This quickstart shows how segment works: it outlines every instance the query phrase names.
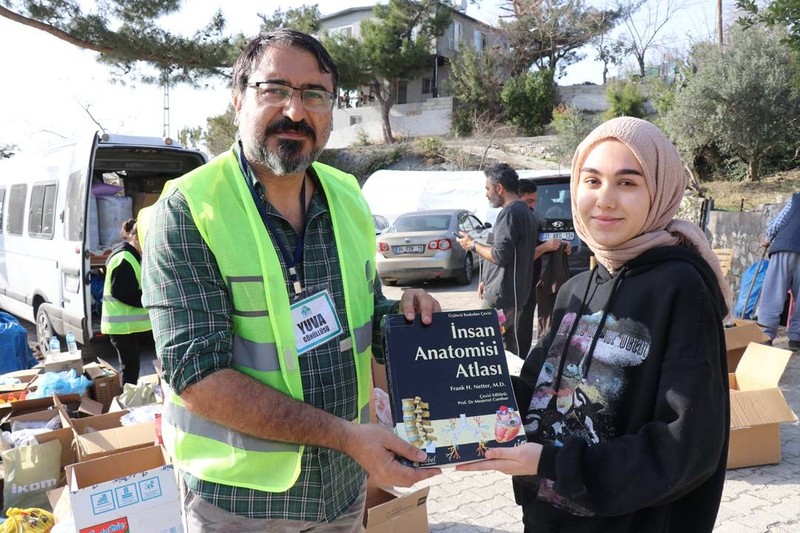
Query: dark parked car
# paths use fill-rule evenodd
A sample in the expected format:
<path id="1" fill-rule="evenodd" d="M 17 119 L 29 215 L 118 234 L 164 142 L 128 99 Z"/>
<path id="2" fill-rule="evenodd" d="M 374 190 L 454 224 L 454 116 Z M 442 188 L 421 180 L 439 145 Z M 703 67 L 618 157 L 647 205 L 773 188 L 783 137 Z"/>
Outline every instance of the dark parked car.
<path id="1" fill-rule="evenodd" d="M 377 215 L 373 214 L 373 218 L 375 229 L 375 234 L 379 235 L 389 227 L 389 223 L 386 217 L 381 215 Z"/>
<path id="2" fill-rule="evenodd" d="M 575 233 L 571 205 L 570 178 L 569 174 L 533 175 L 524 171 L 519 171 L 520 178 L 533 180 L 537 186 L 537 203 L 535 209 L 539 222 L 539 243 L 551 239 L 559 239 L 571 242 L 572 252 L 569 256 L 570 274 L 574 275 L 589 268 L 589 258 L 591 253 L 587 246 Z"/>
<path id="3" fill-rule="evenodd" d="M 388 229 L 378 237 L 377 272 L 382 281 L 388 284 L 394 284 L 399 280 L 428 280 L 442 278 L 455 278 L 459 284 L 467 285 L 471 284 L 474 271 L 478 264 L 478 257 L 471 252 L 463 250 L 456 240 L 454 233 L 459 232 L 469 233 L 476 239 L 485 241 L 491 225 L 483 223 L 468 210 L 458 209 L 441 209 L 435 210 L 411 212 L 400 215 Z"/>

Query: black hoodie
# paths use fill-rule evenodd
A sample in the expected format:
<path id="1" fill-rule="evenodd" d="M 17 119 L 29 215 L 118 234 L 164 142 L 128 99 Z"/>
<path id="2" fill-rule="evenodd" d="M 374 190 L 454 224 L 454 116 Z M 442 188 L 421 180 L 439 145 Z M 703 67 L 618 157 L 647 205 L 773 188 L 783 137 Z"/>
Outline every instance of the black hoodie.
<path id="1" fill-rule="evenodd" d="M 726 357 L 722 321 L 727 312 L 715 275 L 708 265 L 694 250 L 673 246 L 648 250 L 612 275 L 602 266 L 569 280 L 559 291 L 553 316 L 553 327 L 528 356 L 515 387 L 529 440 L 543 445 L 537 476 L 514 478 L 516 498 L 523 507 L 526 532 L 709 532 L 713 529 L 724 483 L 729 433 L 729 399 Z"/>

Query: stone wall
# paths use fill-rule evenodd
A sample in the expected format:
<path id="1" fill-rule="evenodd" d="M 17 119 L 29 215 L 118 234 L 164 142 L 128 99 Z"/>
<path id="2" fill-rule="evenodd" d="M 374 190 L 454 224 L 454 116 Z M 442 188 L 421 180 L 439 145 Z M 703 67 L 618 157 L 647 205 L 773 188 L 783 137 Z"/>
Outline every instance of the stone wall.
<path id="1" fill-rule="evenodd" d="M 730 248 L 734 250 L 732 265 L 727 277 L 736 297 L 740 289 L 740 280 L 743 273 L 750 265 L 759 261 L 762 251 L 760 244 L 765 235 L 768 224 L 779 212 L 784 206 L 786 202 L 779 204 L 769 204 L 762 206 L 761 210 L 750 212 L 738 212 L 710 211 L 707 227 L 708 232 L 711 236 L 711 247 L 716 248 Z"/>

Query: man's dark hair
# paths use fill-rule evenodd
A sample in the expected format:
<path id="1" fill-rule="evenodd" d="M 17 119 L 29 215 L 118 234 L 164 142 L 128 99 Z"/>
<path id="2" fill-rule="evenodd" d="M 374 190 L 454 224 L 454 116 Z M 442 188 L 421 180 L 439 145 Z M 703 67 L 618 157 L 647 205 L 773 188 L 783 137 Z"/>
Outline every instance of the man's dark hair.
<path id="1" fill-rule="evenodd" d="M 339 75 L 337 67 L 331 56 L 320 42 L 310 35 L 291 29 L 279 29 L 274 31 L 259 34 L 248 43 L 234 64 L 232 74 L 233 90 L 234 94 L 241 95 L 250 81 L 249 77 L 254 71 L 266 50 L 274 46 L 282 45 L 308 52 L 316 57 L 320 71 L 332 74 L 333 92 L 337 92 Z"/>
<path id="2" fill-rule="evenodd" d="M 519 179 L 518 184 L 518 194 L 521 195 L 533 193 L 537 192 L 537 186 L 533 179 Z"/>
<path id="3" fill-rule="evenodd" d="M 517 172 L 512 167 L 506 163 L 497 163 L 487 168 L 484 172 L 488 179 L 495 185 L 502 185 L 504 189 L 512 193 L 517 194 L 518 189 L 519 179 Z"/>

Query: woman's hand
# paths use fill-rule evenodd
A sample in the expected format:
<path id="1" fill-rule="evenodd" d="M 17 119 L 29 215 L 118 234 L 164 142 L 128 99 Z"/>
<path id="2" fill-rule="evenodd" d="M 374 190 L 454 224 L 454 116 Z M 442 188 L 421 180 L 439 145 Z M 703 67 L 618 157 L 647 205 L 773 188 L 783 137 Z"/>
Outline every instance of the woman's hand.
<path id="1" fill-rule="evenodd" d="M 537 475 L 542 447 L 539 443 L 527 443 L 520 446 L 505 448 L 492 448 L 487 451 L 485 460 L 455 466 L 457 471 L 481 471 L 494 470 L 510 475 Z"/>

